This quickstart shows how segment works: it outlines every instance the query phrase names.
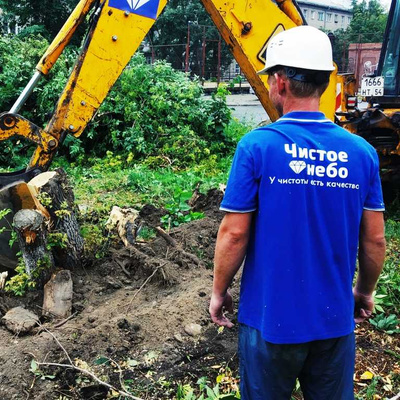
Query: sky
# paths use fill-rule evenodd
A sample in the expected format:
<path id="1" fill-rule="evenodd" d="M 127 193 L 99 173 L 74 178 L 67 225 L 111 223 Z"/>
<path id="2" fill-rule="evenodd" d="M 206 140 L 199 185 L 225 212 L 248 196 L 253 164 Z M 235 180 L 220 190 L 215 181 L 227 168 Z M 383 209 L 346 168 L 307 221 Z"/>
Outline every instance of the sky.
<path id="1" fill-rule="evenodd" d="M 385 8 L 385 9 L 389 10 L 391 2 L 391 0 L 380 0 L 380 2 Z"/>

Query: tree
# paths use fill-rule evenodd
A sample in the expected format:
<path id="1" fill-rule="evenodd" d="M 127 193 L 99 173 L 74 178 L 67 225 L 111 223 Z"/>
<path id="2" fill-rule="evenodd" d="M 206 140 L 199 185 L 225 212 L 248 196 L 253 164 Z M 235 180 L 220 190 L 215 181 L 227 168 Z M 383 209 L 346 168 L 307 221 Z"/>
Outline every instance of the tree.
<path id="1" fill-rule="evenodd" d="M 382 42 L 386 26 L 387 18 L 388 16 L 383 7 L 378 0 L 363 0 L 358 4 L 356 0 L 352 0 L 352 7 L 353 17 L 348 28 L 345 30 L 340 30 L 335 32 L 335 39 L 333 45 L 333 49 L 334 59 L 340 70 L 344 71 L 346 68 L 346 58 L 342 55 L 348 53 L 348 47 L 350 43 L 378 43 Z"/>
<path id="2" fill-rule="evenodd" d="M 203 43 L 206 49 L 204 70 L 206 78 L 215 77 L 217 73 L 218 55 L 218 47 L 219 33 L 212 21 L 199 0 L 170 0 L 162 15 L 161 15 L 147 37 L 150 46 L 154 46 L 153 48 L 156 58 L 164 59 L 172 65 L 175 69 L 184 70 L 186 58 L 186 47 L 188 36 L 188 31 L 190 31 L 190 42 L 189 71 L 195 75 L 202 76 L 203 64 Z M 224 41 L 221 38 L 221 66 L 227 66 L 232 62 L 233 58 Z"/>
<path id="3" fill-rule="evenodd" d="M 79 0 L 20 0 L 14 1 L 4 0 L 0 0 L 0 8 L 3 12 L 2 19 L 4 23 L 16 23 L 23 28 L 22 35 L 32 32 L 41 33 L 46 39 L 52 39 L 58 32 Z"/>
<path id="4" fill-rule="evenodd" d="M 353 17 L 348 29 L 348 39 L 353 42 L 360 41 L 363 43 L 370 43 L 381 42 L 385 31 L 387 18 L 387 14 L 378 0 L 369 0 L 368 2 L 365 0 L 357 4 L 356 0 L 352 0 L 353 12 Z"/>

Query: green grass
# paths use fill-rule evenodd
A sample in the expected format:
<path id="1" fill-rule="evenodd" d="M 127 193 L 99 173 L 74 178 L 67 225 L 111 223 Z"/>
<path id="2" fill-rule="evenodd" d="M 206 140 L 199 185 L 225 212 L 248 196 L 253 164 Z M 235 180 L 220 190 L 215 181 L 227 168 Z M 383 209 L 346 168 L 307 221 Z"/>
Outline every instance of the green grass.
<path id="1" fill-rule="evenodd" d="M 140 207 L 147 203 L 157 206 L 162 206 L 173 201 L 176 188 L 186 191 L 192 191 L 200 182 L 200 191 L 206 193 L 208 189 L 224 184 L 227 180 L 231 159 L 227 158 L 219 160 L 212 159 L 205 163 L 183 170 L 175 170 L 171 167 L 154 169 L 140 163 L 124 169 L 114 170 L 101 169 L 92 167 L 88 168 L 79 167 L 67 169 L 73 184 L 77 203 L 86 210 L 100 214 L 107 214 L 114 205 L 122 207 Z"/>

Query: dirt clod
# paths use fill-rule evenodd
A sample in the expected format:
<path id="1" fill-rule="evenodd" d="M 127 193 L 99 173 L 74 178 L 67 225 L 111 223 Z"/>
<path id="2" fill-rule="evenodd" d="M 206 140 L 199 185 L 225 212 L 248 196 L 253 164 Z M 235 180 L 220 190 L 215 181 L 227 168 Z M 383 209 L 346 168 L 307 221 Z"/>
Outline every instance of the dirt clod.
<path id="1" fill-rule="evenodd" d="M 5 325 L 8 330 L 17 335 L 24 334 L 28 333 L 36 327 L 39 321 L 38 316 L 32 312 L 22 307 L 15 307 L 8 311 L 2 319 L 3 324 Z"/>

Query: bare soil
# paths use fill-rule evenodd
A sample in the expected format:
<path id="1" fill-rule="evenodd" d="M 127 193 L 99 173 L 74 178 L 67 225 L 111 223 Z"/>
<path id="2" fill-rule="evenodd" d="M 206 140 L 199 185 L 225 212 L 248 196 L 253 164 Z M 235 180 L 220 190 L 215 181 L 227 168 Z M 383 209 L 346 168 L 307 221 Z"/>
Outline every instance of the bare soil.
<path id="1" fill-rule="evenodd" d="M 236 352 L 237 342 L 237 328 L 221 331 L 209 321 L 208 304 L 212 280 L 212 262 L 216 237 L 222 214 L 217 211 L 220 198 L 219 191 L 211 191 L 208 196 L 197 198 L 193 207 L 205 211 L 205 218 L 182 225 L 170 232 L 170 237 L 176 242 L 175 247 L 160 235 L 148 242 L 138 243 L 128 248 L 119 244 L 113 247 L 107 257 L 101 260 L 86 259 L 82 269 L 73 271 L 74 289 L 74 317 L 58 327 L 59 320 L 42 318 L 42 324 L 27 336 L 16 336 L 0 326 L 0 399 L 111 399 L 112 392 L 73 369 L 61 367 L 41 367 L 42 374 L 30 372 L 32 358 L 39 362 L 68 364 L 68 358 L 61 345 L 76 365 L 93 372 L 102 380 L 121 389 L 121 383 L 136 396 L 145 399 L 171 399 L 176 397 L 178 384 L 190 383 L 194 388 L 199 377 L 207 376 L 213 387 L 217 374 L 223 374 L 226 380 L 220 384 L 228 390 L 235 386 L 238 364 Z M 400 389 L 400 339 L 374 330 L 368 324 L 357 330 L 357 371 L 355 377 L 356 389 L 362 397 L 372 380 L 360 378 L 366 370 L 381 377 L 377 382 L 375 399 L 393 397 Z M 2 315 L 9 308 L 21 305 L 41 315 L 42 292 L 34 292 L 20 299 L 3 295 L 0 301 Z M 159 223 L 160 211 L 151 206 L 145 206 L 140 213 L 143 223 L 152 226 Z M 189 324 L 201 325 L 200 335 L 190 331 Z M 233 295 L 238 298 L 238 281 L 233 284 Z M 294 398 L 302 398 L 298 392 Z"/>

